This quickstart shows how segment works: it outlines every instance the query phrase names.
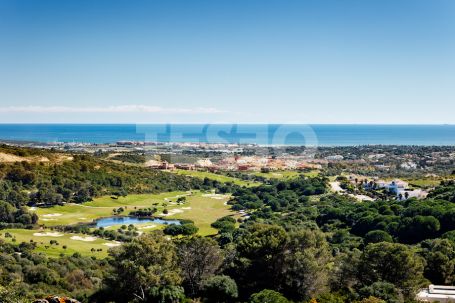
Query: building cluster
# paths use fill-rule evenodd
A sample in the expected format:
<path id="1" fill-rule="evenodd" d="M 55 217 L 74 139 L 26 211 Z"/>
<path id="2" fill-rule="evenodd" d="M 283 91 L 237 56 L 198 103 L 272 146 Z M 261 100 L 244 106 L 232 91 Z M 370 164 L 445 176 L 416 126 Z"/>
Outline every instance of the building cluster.
<path id="1" fill-rule="evenodd" d="M 290 170 L 322 169 L 322 164 L 315 160 L 301 160 L 289 158 L 278 158 L 254 156 L 233 156 L 231 157 L 225 157 L 215 162 L 208 158 L 198 159 L 194 164 L 182 163 L 170 163 L 166 161 L 151 160 L 146 163 L 146 166 L 155 169 L 163 169 L 170 170 L 174 169 L 195 170 L 220 171 L 267 171 Z"/>
<path id="2" fill-rule="evenodd" d="M 354 176 L 349 176 L 349 180 L 353 183 L 360 182 L 364 189 L 368 191 L 385 189 L 387 191 L 395 195 L 397 199 L 401 200 L 405 200 L 411 198 L 424 199 L 428 194 L 428 192 L 421 189 L 414 189 L 410 188 L 409 183 L 399 179 L 397 179 L 390 181 L 381 180 L 374 178 L 370 180 L 366 179 L 359 181 L 359 178 Z"/>
<path id="3" fill-rule="evenodd" d="M 289 157 L 283 157 L 277 158 L 273 157 L 249 156 L 235 156 L 224 158 L 217 163 L 217 167 L 221 170 L 234 171 L 266 171 L 289 170 L 319 169 L 323 166 L 316 161 L 316 163 L 311 160 L 302 160 L 297 158 Z"/>

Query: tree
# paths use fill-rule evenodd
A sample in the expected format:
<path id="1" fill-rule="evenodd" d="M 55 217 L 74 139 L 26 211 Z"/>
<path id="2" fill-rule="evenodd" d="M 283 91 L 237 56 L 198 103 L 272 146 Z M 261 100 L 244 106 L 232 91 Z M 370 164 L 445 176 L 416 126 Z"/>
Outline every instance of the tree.
<path id="1" fill-rule="evenodd" d="M 300 301 L 317 295 L 326 291 L 328 286 L 328 265 L 331 260 L 331 251 L 323 233 L 318 231 L 301 230 L 289 233 L 289 240 L 284 248 L 280 258 L 280 277 L 282 292 L 288 297 Z"/>
<path id="2" fill-rule="evenodd" d="M 358 269 L 360 261 L 361 256 L 361 252 L 355 248 L 354 250 L 343 253 L 339 255 L 335 258 L 334 267 L 331 272 L 330 280 L 331 288 L 334 289 L 352 289 L 358 282 Z"/>
<path id="3" fill-rule="evenodd" d="M 184 284 L 190 295 L 190 296 L 194 296 L 199 292 L 202 285 L 202 281 L 207 279 L 216 273 L 222 263 L 223 259 L 222 251 L 214 240 L 208 238 L 196 237 L 180 240 L 177 246 L 177 254 L 182 274 Z"/>
<path id="4" fill-rule="evenodd" d="M 235 226 L 236 220 L 230 216 L 226 216 L 217 220 L 213 223 L 210 225 L 214 228 L 218 229 L 220 234 L 223 233 L 230 233 L 234 231 L 235 230 Z"/>
<path id="5" fill-rule="evenodd" d="M 173 242 L 166 239 L 162 232 L 157 231 L 150 234 L 145 234 L 136 239 L 131 242 L 110 251 L 111 262 L 113 267 L 113 276 L 108 279 L 107 283 L 117 302 L 126 302 L 134 299 L 142 302 L 151 301 L 154 297 L 156 302 L 173 302 L 169 301 L 157 300 L 157 298 L 163 298 L 163 292 L 167 292 L 170 287 L 179 286 L 181 282 L 180 271 L 177 264 L 177 256 Z"/>
<path id="6" fill-rule="evenodd" d="M 423 274 L 423 259 L 406 246 L 401 244 L 382 242 L 381 243 L 369 244 L 365 249 L 361 257 L 359 267 L 359 280 L 362 284 L 367 286 L 377 282 L 388 282 L 393 284 L 402 292 L 407 296 L 413 296 L 415 289 L 421 286 L 424 281 Z"/>
<path id="7" fill-rule="evenodd" d="M 222 275 L 214 276 L 209 278 L 204 282 L 203 286 L 203 290 L 204 296 L 207 302 L 214 303 L 226 303 L 231 302 L 238 297 L 238 291 L 236 282 L 228 276 Z"/>
<path id="8" fill-rule="evenodd" d="M 6 202 L 0 201 L 0 222 L 14 222 L 14 216 L 16 209 L 15 207 L 14 207 L 10 204 Z"/>
<path id="9" fill-rule="evenodd" d="M 166 226 L 163 232 L 168 235 L 176 236 L 179 235 L 187 235 L 187 236 L 196 234 L 199 229 L 192 223 L 184 223 L 186 224 L 181 224 L 179 225 L 175 224 L 171 224 Z"/>
<path id="10" fill-rule="evenodd" d="M 399 236 L 402 243 L 416 243 L 423 240 L 434 237 L 440 229 L 440 223 L 438 219 L 433 216 L 424 216 L 418 215 L 411 218 L 407 217 L 402 220 L 400 229 L 399 230 Z"/>
<path id="11" fill-rule="evenodd" d="M 239 287 L 244 291 L 245 295 L 260 291 L 264 289 L 275 289 L 277 286 L 277 281 L 279 272 L 279 262 L 281 253 L 287 241 L 287 234 L 283 228 L 275 225 L 259 224 L 254 224 L 246 228 L 241 230 L 234 241 L 236 244 L 236 257 L 231 267 L 231 274 L 239 284 Z"/>
<path id="12" fill-rule="evenodd" d="M 261 291 L 252 295 L 251 295 L 249 303 L 289 303 L 289 301 L 280 293 L 273 290 L 265 289 Z"/>
<path id="13" fill-rule="evenodd" d="M 383 300 L 388 303 L 403 303 L 403 298 L 401 297 L 399 292 L 393 284 L 386 282 L 376 282 L 368 286 L 363 287 L 359 291 L 360 296 L 364 298 L 376 297 Z"/>
<path id="14" fill-rule="evenodd" d="M 153 301 L 151 302 L 164 303 L 168 303 L 166 302 L 172 303 L 183 302 L 185 298 L 184 291 L 183 287 L 170 285 L 166 285 L 164 286 L 153 286 L 150 291 L 150 297 L 151 297 Z"/>
<path id="15" fill-rule="evenodd" d="M 386 232 L 381 230 L 374 230 L 367 233 L 364 238 L 365 244 L 373 243 L 386 242 L 393 242 L 393 240 L 389 233 Z"/>
<path id="16" fill-rule="evenodd" d="M 433 240 L 428 240 L 421 243 L 422 250 L 422 254 L 426 261 L 424 276 L 434 284 L 449 285 L 453 283 L 455 278 L 455 248 L 453 243 L 446 239 L 437 239 Z"/>

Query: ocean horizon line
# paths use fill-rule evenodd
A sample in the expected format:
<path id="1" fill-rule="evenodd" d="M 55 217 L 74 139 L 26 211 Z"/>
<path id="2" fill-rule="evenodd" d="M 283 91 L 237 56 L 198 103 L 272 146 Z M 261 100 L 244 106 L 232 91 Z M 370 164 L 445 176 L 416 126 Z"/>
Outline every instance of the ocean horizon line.
<path id="1" fill-rule="evenodd" d="M 0 122 L 0 125 L 125 125 L 129 126 L 134 125 L 199 125 L 303 125 L 326 126 L 395 126 L 455 126 L 455 122 L 453 123 L 294 123 L 282 122 L 284 123 L 276 122 L 267 123 L 257 122 L 218 122 L 214 123 L 208 122 L 176 122 L 142 123 L 129 122 L 127 123 L 95 123 L 97 122 L 90 123 L 82 122 L 78 123 L 68 122 L 7 122 L 9 123 Z"/>

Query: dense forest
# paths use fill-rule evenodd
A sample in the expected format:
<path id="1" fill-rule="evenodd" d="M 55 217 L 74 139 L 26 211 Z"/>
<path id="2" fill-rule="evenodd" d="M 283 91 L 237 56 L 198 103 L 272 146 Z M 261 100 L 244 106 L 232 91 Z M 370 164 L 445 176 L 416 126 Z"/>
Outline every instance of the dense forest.
<path id="1" fill-rule="evenodd" d="M 55 260 L 31 252 L 34 243 L 24 243 L 18 246 L 1 245 L 1 284 L 7 286 L 2 293 L 10 298 L 25 296 L 30 298 L 50 293 L 70 295 L 86 302 L 182 302 L 198 298 L 206 302 L 308 302 L 382 302 L 412 302 L 416 289 L 429 283 L 450 284 L 455 280 L 455 237 L 451 221 L 453 208 L 452 202 L 439 199 L 356 203 L 346 198 L 325 193 L 325 180 L 321 178 L 301 179 L 236 190 L 231 203 L 239 208 L 254 209 L 250 219 L 237 228 L 232 217 L 222 218 L 212 225 L 221 231 L 213 239 L 193 236 L 175 238 L 170 242 L 162 232 L 144 235 L 118 248 L 111 249 L 109 257 L 105 260 L 97 260 L 76 255 Z M 452 184 L 446 184 L 437 189 L 438 193 L 452 190 Z M 320 201 L 312 198 L 322 194 Z"/>

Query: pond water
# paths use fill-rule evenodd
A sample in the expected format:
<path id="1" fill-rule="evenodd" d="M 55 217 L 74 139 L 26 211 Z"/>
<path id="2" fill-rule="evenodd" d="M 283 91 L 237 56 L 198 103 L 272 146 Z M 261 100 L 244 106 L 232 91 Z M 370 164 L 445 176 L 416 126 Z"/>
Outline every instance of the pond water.
<path id="1" fill-rule="evenodd" d="M 129 217 L 109 217 L 107 218 L 103 218 L 96 221 L 96 227 L 107 227 L 115 225 L 121 225 L 138 224 L 150 222 L 150 223 L 163 224 L 174 224 L 179 225 L 181 224 L 179 220 L 168 220 L 156 218 L 151 218 Z"/>

